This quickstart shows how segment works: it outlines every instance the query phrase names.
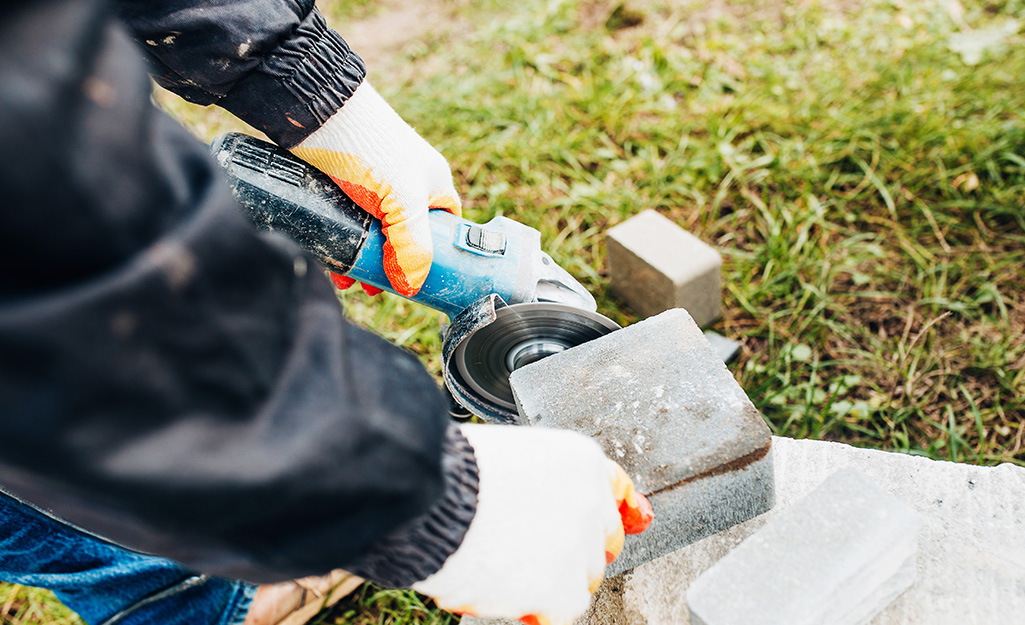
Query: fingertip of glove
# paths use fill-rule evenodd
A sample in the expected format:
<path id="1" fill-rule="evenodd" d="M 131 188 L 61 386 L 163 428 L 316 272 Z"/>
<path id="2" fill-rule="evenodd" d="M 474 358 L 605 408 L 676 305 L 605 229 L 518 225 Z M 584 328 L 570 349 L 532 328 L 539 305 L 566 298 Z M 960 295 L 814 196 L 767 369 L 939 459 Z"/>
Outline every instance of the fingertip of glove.
<path id="1" fill-rule="evenodd" d="M 414 297 L 422 287 L 423 279 L 416 284 L 410 284 L 406 275 L 401 273 L 397 274 L 393 274 L 389 273 L 389 279 L 396 292 L 401 295 L 408 298 Z"/>
<path id="2" fill-rule="evenodd" d="M 429 199 L 429 209 L 434 210 L 443 210 L 452 214 L 458 217 L 462 216 L 461 202 L 458 196 L 446 193 L 432 195 Z"/>
<path id="3" fill-rule="evenodd" d="M 631 535 L 642 533 L 652 524 L 654 516 L 653 510 L 649 501 L 641 494 L 634 491 L 635 505 L 631 505 L 625 497 L 618 507 L 623 524 L 624 532 Z"/>
<path id="4" fill-rule="evenodd" d="M 432 258 L 430 254 L 426 259 L 426 267 L 405 268 L 399 263 L 393 252 L 390 252 L 386 244 L 385 249 L 385 260 L 384 264 L 385 272 L 394 290 L 399 294 L 405 297 L 414 297 L 422 287 L 428 275 Z M 421 260 L 418 265 L 425 263 Z"/>
<path id="5" fill-rule="evenodd" d="M 386 240 L 383 246 L 383 268 L 395 292 L 406 297 L 411 297 L 417 294 L 424 283 L 430 271 L 433 260 L 433 250 L 431 246 L 429 225 L 426 231 L 426 243 L 418 242 L 416 238 L 411 236 L 407 225 L 403 228 L 390 229 L 385 232 Z"/>
<path id="6" fill-rule="evenodd" d="M 357 282 L 353 278 L 328 271 L 329 278 L 334 287 L 340 290 L 346 290 L 352 287 Z M 375 296 L 383 292 L 383 290 L 372 285 L 360 282 L 363 292 L 370 296 Z"/>
<path id="7" fill-rule="evenodd" d="M 337 288 L 344 291 L 354 285 L 356 281 L 350 277 L 338 274 L 332 272 L 328 272 L 331 283 Z"/>

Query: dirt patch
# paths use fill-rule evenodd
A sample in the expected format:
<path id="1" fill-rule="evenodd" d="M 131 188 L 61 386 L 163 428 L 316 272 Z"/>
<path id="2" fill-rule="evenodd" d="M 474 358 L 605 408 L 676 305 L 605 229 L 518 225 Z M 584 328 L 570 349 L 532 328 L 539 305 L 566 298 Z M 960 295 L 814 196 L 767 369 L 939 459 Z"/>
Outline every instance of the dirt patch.
<path id="1" fill-rule="evenodd" d="M 370 76 L 397 73 L 406 74 L 411 64 L 412 55 L 469 28 L 467 22 L 458 13 L 463 3 L 440 0 L 422 0 L 413 3 L 385 0 L 374 15 L 367 18 L 333 25 L 342 35 L 353 49 L 364 59 Z"/>
<path id="2" fill-rule="evenodd" d="M 332 24 L 366 62 L 370 75 L 397 74 L 407 76 L 413 71 L 434 70 L 429 52 L 432 46 L 442 45 L 452 38 L 464 36 L 472 29 L 472 23 L 462 15 L 471 7 L 470 0 L 423 0 L 413 3 L 385 0 L 376 6 L 374 14 L 366 18 Z M 690 26 L 687 30 L 703 31 L 703 25 L 724 18 L 747 20 L 754 19 L 783 21 L 786 4 L 778 1 L 752 4 L 727 0 L 711 0 L 707 2 L 692 0 L 676 0 L 666 3 L 655 0 L 589 0 L 580 3 L 578 17 L 580 28 L 587 30 L 602 28 L 615 35 L 640 35 L 652 30 L 663 31 L 672 25 L 683 22 Z M 853 5 L 852 0 L 828 0 L 824 5 L 829 11 L 842 14 Z"/>
<path id="3" fill-rule="evenodd" d="M 721 20 L 776 23 L 782 25 L 793 8 L 793 4 L 782 0 L 750 3 L 731 0 L 586 0 L 580 4 L 579 21 L 581 28 L 588 30 L 603 28 L 618 39 L 655 33 L 666 33 L 683 24 L 682 34 L 702 34 L 708 24 Z M 796 0 L 797 5 L 817 6 L 838 17 L 858 9 L 859 4 L 853 0 Z"/>

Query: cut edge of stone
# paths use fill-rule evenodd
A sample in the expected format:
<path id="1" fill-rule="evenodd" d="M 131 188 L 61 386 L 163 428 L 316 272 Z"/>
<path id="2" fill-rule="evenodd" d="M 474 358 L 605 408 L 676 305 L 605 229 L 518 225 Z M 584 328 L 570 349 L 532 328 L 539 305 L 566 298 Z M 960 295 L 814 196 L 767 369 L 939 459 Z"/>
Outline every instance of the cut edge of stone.
<path id="1" fill-rule="evenodd" d="M 645 545 L 645 534 L 627 536 L 622 554 L 606 568 L 606 576 L 611 577 L 626 573 L 639 566 L 685 547 L 698 541 L 763 514 L 775 506 L 775 478 L 771 448 L 769 452 L 743 467 L 706 477 L 680 485 L 687 492 L 665 492 L 648 497 L 655 508 L 656 521 L 668 514 L 675 523 L 667 527 L 664 520 L 647 531 L 659 531 L 669 538 L 653 546 Z M 701 518 L 706 512 L 710 518 L 705 522 L 680 530 L 679 526 L 682 517 L 691 522 L 694 516 Z M 745 492 L 748 506 L 729 506 L 728 501 L 739 492 Z M 672 507 L 666 508 L 664 503 L 675 494 L 690 506 L 681 510 L 679 498 L 671 503 Z M 716 515 L 716 511 L 729 509 L 730 515 Z M 656 541 L 663 536 L 652 536 Z"/>

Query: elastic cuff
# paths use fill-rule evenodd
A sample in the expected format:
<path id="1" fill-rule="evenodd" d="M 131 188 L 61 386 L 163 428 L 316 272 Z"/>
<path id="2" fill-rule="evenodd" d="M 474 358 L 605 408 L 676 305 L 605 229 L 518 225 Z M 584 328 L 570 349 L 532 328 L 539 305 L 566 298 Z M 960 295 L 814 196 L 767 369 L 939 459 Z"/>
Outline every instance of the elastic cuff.
<path id="1" fill-rule="evenodd" d="M 262 132 L 284 148 L 293 147 L 317 129 L 344 104 L 362 82 L 366 73 L 363 61 L 336 32 L 330 29 L 319 12 L 315 9 L 306 18 L 292 37 L 266 58 L 261 67 L 249 73 L 218 101 L 219 105 Z"/>
<path id="2" fill-rule="evenodd" d="M 437 572 L 448 558 L 460 545 L 476 512 L 479 478 L 478 469 L 473 449 L 455 424 L 450 424 L 446 432 L 443 450 L 442 468 L 444 481 L 444 491 L 439 501 L 425 514 L 379 543 L 373 551 L 345 568 L 357 575 L 384 587 L 407 588 Z"/>

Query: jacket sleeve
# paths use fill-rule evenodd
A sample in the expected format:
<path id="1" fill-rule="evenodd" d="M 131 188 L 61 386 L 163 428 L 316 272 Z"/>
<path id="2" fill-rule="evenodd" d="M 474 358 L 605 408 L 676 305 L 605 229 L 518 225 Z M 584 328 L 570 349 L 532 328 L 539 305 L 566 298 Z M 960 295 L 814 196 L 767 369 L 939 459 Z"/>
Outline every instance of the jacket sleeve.
<path id="1" fill-rule="evenodd" d="M 474 454 L 448 423 L 446 405 L 433 380 L 412 356 L 345 322 L 329 282 L 295 246 L 280 238 L 257 234 L 244 222 L 206 147 L 149 104 L 149 83 L 136 47 L 100 0 L 54 0 L 10 4 L 0 10 L 0 184 L 4 191 L 0 239 L 0 373 L 0 486 L 81 526 L 134 549 L 170 557 L 202 571 L 261 582 L 319 573 L 370 557 L 386 537 L 409 536 L 443 545 L 430 562 L 418 562 L 429 573 L 456 547 L 471 516 L 476 495 Z"/>
<path id="2" fill-rule="evenodd" d="M 321 14 L 315 9 L 313 0 L 120 0 L 114 4 L 120 16 L 148 56 L 153 77 L 161 85 L 195 103 L 220 105 L 287 148 L 299 143 L 338 110 L 360 84 L 366 72 L 362 61 L 338 34 L 329 28 Z"/>

